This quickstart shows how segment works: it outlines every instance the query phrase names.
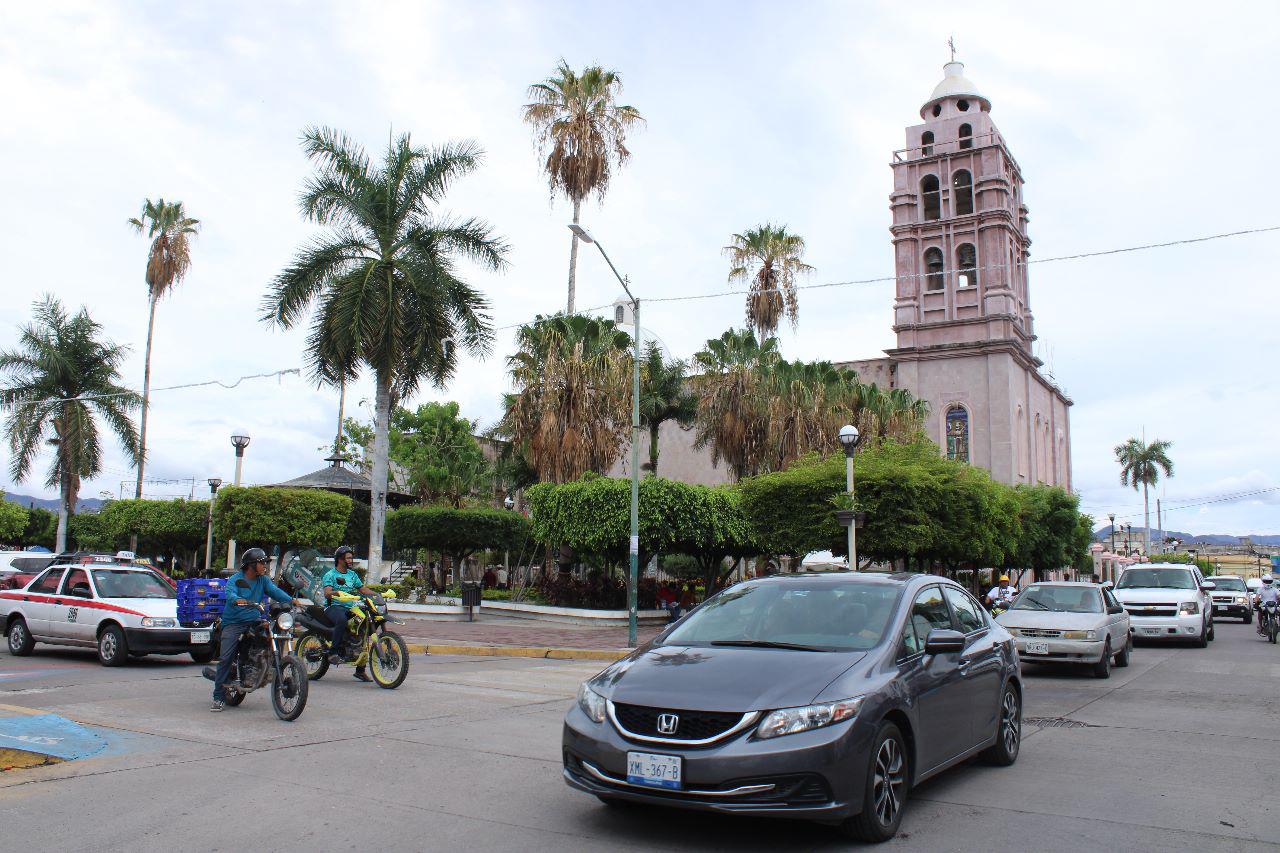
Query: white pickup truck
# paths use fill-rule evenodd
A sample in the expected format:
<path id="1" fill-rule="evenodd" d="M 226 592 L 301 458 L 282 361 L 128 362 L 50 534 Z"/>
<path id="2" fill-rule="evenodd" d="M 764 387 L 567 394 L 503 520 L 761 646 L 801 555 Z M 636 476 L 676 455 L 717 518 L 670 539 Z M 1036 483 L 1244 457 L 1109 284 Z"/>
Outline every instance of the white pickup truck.
<path id="1" fill-rule="evenodd" d="M 95 648 L 103 666 L 123 665 L 132 656 L 189 654 L 198 663 L 208 663 L 215 655 L 213 632 L 208 628 L 184 628 L 178 623 L 176 592 L 162 576 L 146 566 L 97 562 L 59 563 L 40 573 L 21 589 L 0 591 L 0 624 L 4 627 L 11 655 L 30 655 L 36 643 Z"/>

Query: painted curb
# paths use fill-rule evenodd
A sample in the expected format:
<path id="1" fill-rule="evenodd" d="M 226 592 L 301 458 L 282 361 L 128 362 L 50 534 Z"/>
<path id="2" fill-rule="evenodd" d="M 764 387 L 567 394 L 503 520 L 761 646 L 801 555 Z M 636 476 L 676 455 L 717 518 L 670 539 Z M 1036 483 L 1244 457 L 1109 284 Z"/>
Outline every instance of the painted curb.
<path id="1" fill-rule="evenodd" d="M 55 756 L 36 752 L 0 747 L 0 772 L 28 769 L 60 763 L 64 760 Z"/>
<path id="2" fill-rule="evenodd" d="M 583 649 L 519 646 L 471 645 L 407 643 L 410 653 L 417 653 L 441 655 L 461 655 L 507 657 L 522 657 L 564 660 L 595 660 L 612 662 L 630 653 L 632 649 Z"/>

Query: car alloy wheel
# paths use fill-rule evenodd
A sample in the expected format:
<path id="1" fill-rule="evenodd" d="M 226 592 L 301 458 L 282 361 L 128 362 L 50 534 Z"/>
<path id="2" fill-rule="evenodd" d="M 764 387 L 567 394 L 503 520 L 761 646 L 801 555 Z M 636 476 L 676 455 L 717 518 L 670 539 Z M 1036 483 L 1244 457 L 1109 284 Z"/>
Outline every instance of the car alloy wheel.
<path id="1" fill-rule="evenodd" d="M 880 823 L 887 827 L 893 826 L 903 805 L 906 781 L 905 763 L 899 741 L 895 738 L 887 738 L 881 745 L 875 760 L 875 769 L 873 779 L 873 800 Z"/>
<path id="2" fill-rule="evenodd" d="M 1000 735 L 1003 741 L 1005 752 L 1011 757 L 1016 757 L 1019 749 L 1021 728 L 1020 705 L 1016 692 L 1012 690 L 1006 690 L 1002 703 Z"/>

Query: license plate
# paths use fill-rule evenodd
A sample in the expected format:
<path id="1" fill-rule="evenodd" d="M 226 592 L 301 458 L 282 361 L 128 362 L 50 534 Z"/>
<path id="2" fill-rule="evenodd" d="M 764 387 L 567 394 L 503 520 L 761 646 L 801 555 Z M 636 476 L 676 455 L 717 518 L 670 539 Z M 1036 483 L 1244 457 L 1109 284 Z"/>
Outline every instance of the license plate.
<path id="1" fill-rule="evenodd" d="M 191 634 L 191 643 L 196 644 L 203 644 L 209 642 L 211 638 L 211 631 L 193 631 Z"/>
<path id="2" fill-rule="evenodd" d="M 682 783 L 681 758 L 677 756 L 636 752 L 627 752 L 627 779 L 629 783 L 667 789 L 679 789 Z"/>
<path id="3" fill-rule="evenodd" d="M 1048 642 L 1028 642 L 1026 645 L 1026 653 L 1031 654 L 1049 654 Z"/>
<path id="4" fill-rule="evenodd" d="M 1151 627 L 1144 627 L 1140 629 L 1142 634 L 1147 635 L 1158 635 L 1162 633 L 1162 629 Z"/>

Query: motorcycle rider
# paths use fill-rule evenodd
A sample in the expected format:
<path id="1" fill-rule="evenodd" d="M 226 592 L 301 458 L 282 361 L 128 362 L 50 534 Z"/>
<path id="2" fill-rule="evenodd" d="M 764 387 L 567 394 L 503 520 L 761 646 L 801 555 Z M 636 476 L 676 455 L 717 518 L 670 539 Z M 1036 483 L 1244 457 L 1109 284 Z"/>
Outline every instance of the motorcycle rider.
<path id="1" fill-rule="evenodd" d="M 273 583 L 267 575 L 269 560 L 262 548 L 249 548 L 241 557 L 241 570 L 229 578 L 226 589 L 226 598 L 221 618 L 221 636 L 220 657 L 214 681 L 211 712 L 222 712 L 225 707 L 225 694 L 223 686 L 229 677 L 241 637 L 263 617 L 258 605 L 264 595 L 282 603 L 302 604 Z"/>
<path id="2" fill-rule="evenodd" d="M 1259 589 L 1257 595 L 1257 606 L 1260 612 L 1264 604 L 1268 602 L 1275 602 L 1280 603 L 1280 590 L 1275 583 L 1271 574 L 1264 574 L 1261 579 L 1262 586 Z M 1261 635 L 1263 632 L 1263 618 L 1257 619 L 1257 632 Z"/>
<path id="3" fill-rule="evenodd" d="M 341 546 L 334 552 L 335 568 L 324 573 L 321 582 L 325 596 L 330 598 L 336 589 L 349 594 L 358 593 L 371 596 L 375 593 L 367 587 L 352 567 L 354 560 L 354 550 L 349 546 Z M 336 665 L 341 663 L 343 659 L 342 652 L 346 639 L 349 612 L 354 602 L 331 602 L 325 611 L 325 616 L 334 626 L 330 659 L 330 663 Z M 353 677 L 363 681 L 370 681 L 362 666 L 358 666 Z"/>
<path id="4" fill-rule="evenodd" d="M 1017 596 L 1018 592 L 1017 588 L 1012 586 L 1008 575 L 1001 575 L 998 581 L 998 585 L 990 590 L 986 597 L 988 605 L 993 607 L 999 602 L 1003 602 L 1007 605 L 1010 602 Z"/>

